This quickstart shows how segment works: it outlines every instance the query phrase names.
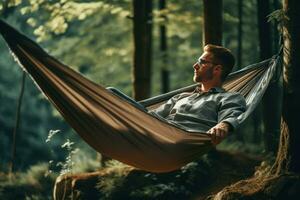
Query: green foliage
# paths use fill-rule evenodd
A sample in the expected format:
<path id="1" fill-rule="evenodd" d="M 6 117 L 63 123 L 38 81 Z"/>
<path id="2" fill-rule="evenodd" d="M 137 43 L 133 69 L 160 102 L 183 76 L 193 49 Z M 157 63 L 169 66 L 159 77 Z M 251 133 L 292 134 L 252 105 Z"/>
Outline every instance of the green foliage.
<path id="1" fill-rule="evenodd" d="M 273 20 L 275 20 L 281 23 L 283 23 L 284 19 L 287 17 L 284 12 L 283 9 L 279 9 L 272 12 L 272 13 L 268 15 L 268 20 L 269 22 Z"/>
<path id="2" fill-rule="evenodd" d="M 283 33 L 283 25 L 284 21 L 285 21 L 289 20 L 287 19 L 287 15 L 284 13 L 283 9 L 279 9 L 274 11 L 269 15 L 268 16 L 268 22 L 271 23 L 271 22 L 276 23 L 278 24 L 277 29 L 280 35 L 284 34 Z"/>
<path id="3" fill-rule="evenodd" d="M 41 200 L 48 199 L 52 199 L 52 187 L 55 181 L 56 175 L 52 174 L 46 175 L 48 171 L 48 164 L 44 163 L 42 163 L 35 165 L 31 166 L 26 172 L 18 173 L 11 175 L 4 174 L 0 174 L 0 199 L 37 199 Z"/>
<path id="4" fill-rule="evenodd" d="M 4 0 L 0 2 L 0 12 L 1 12 L 5 9 L 17 6 L 21 4 L 22 2 L 22 0 L 10 0 L 4 1 Z"/>
<path id="5" fill-rule="evenodd" d="M 29 0 L 28 5 L 23 7 L 21 10 L 21 14 L 35 14 L 38 12 L 45 11 L 46 14 L 41 16 L 44 18 L 39 18 L 38 20 L 34 17 L 30 17 L 27 21 L 31 26 L 35 28 L 34 34 L 38 36 L 36 40 L 40 42 L 51 38 L 51 34 L 59 35 L 66 32 L 69 26 L 69 23 L 76 21 L 82 21 L 96 13 L 103 12 L 109 13 L 123 17 L 127 16 L 130 13 L 119 6 L 106 3 L 104 1 L 94 2 L 78 2 L 71 0 L 58 0 L 54 1 L 36 0 Z"/>

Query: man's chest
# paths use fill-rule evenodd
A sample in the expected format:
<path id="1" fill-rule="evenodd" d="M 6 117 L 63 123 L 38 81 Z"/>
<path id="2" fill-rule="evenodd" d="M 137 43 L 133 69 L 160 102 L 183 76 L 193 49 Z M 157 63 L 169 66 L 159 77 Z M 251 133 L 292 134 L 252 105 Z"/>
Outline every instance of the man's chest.
<path id="1" fill-rule="evenodd" d="M 178 100 L 175 104 L 170 114 L 180 113 L 193 114 L 204 114 L 212 116 L 216 116 L 217 115 L 220 104 L 220 99 L 218 95 L 203 93 L 205 94 L 197 93 L 186 97 L 184 97 Z"/>

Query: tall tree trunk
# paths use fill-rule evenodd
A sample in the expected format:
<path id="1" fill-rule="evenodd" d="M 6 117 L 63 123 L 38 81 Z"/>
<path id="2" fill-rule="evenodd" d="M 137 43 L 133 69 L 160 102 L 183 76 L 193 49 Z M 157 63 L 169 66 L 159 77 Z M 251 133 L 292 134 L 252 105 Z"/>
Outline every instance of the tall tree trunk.
<path id="1" fill-rule="evenodd" d="M 238 17 L 239 21 L 238 26 L 238 40 L 237 57 L 237 66 L 238 68 L 236 69 L 240 69 L 242 65 L 242 40 L 243 32 L 242 28 L 243 22 L 243 0 L 238 0 Z"/>
<path id="2" fill-rule="evenodd" d="M 137 100 L 141 100 L 146 98 L 150 96 L 151 84 L 151 66 L 152 34 L 152 0 L 133 0 L 133 9 L 134 15 L 133 19 L 134 49 L 133 77 L 133 97 Z"/>
<path id="3" fill-rule="evenodd" d="M 237 64 L 235 70 L 237 70 L 241 69 L 242 65 L 242 47 L 243 29 L 242 30 L 243 22 L 243 0 L 238 0 L 238 20 L 239 18 L 238 27 L 238 37 L 237 55 Z M 243 134 L 236 134 L 237 140 L 243 143 L 244 141 Z"/>
<path id="4" fill-rule="evenodd" d="M 278 53 L 279 47 L 279 35 L 281 34 L 279 34 L 281 30 L 280 31 L 277 23 L 274 23 L 273 28 L 273 53 L 274 55 L 277 51 Z M 273 0 L 273 10 L 278 10 L 279 8 L 279 0 Z"/>
<path id="5" fill-rule="evenodd" d="M 269 0 L 257 0 L 257 4 L 258 24 L 259 34 L 260 54 L 260 59 L 265 59 L 269 58 L 272 54 L 272 49 L 271 30 L 270 23 L 267 22 L 267 17 L 270 13 L 270 5 Z"/>
<path id="6" fill-rule="evenodd" d="M 203 28 L 204 32 L 203 43 L 204 45 L 209 44 L 222 45 L 222 0 L 203 0 L 204 12 Z"/>
<path id="7" fill-rule="evenodd" d="M 161 82 L 162 87 L 161 92 L 164 93 L 168 92 L 170 87 L 169 84 L 170 83 L 169 78 L 168 60 L 167 49 L 167 32 L 166 25 L 164 24 L 162 25 L 160 25 L 160 48 L 162 56 L 162 61 L 161 76 L 162 84 Z M 166 0 L 160 0 L 159 3 L 159 9 L 162 10 L 166 8 Z M 165 18 L 166 21 L 166 17 L 165 15 L 161 16 Z"/>
<path id="8" fill-rule="evenodd" d="M 278 153 L 276 164 L 277 164 L 277 171 L 278 173 L 287 171 L 299 174 L 300 172 L 300 160 L 298 155 L 300 151 L 300 144 L 299 124 L 300 103 L 300 87 L 299 89 L 300 81 L 300 67 L 300 59 L 299 55 L 300 51 L 300 11 L 299 13 L 300 1 L 298 0 L 283 0 L 283 10 L 286 16 L 285 18 L 283 30 L 284 42 L 284 63 L 283 84 L 284 88 L 283 101 L 283 105 L 282 114 L 283 122 L 287 127 L 287 131 L 283 132 L 280 141 L 280 147 Z"/>
<path id="9" fill-rule="evenodd" d="M 263 99 L 263 114 L 264 130 L 263 134 L 264 138 L 265 151 L 275 153 L 277 152 L 278 141 L 280 125 L 280 111 L 279 113 L 280 105 L 279 107 L 280 99 L 280 90 L 279 85 L 276 81 L 276 83 L 271 83 L 266 92 Z M 270 4 L 269 0 L 257 0 L 257 7 L 259 36 L 260 56 L 260 61 L 272 57 L 272 48 L 271 29 L 271 25 L 267 22 L 267 17 L 270 13 Z"/>

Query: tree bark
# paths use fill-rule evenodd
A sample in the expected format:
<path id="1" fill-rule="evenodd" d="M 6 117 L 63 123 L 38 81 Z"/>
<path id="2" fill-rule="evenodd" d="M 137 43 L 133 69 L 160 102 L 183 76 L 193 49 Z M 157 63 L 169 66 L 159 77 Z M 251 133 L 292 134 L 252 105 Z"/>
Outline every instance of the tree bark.
<path id="1" fill-rule="evenodd" d="M 150 96 L 151 84 L 151 66 L 152 34 L 152 0 L 133 0 L 133 10 L 134 14 L 133 21 L 134 49 L 133 77 L 133 97 L 137 100 L 141 100 L 146 98 Z"/>
<path id="2" fill-rule="evenodd" d="M 237 64 L 238 68 L 236 69 L 240 69 L 242 65 L 242 40 L 243 32 L 242 28 L 243 24 L 243 0 L 238 0 L 238 17 L 239 21 L 238 26 L 238 40 L 237 57 Z"/>
<path id="3" fill-rule="evenodd" d="M 279 113 L 280 105 L 279 107 L 280 101 L 280 88 L 278 82 L 274 83 L 271 83 L 268 88 L 264 96 L 263 101 L 263 120 L 264 124 L 263 139 L 266 152 L 271 152 L 276 154 L 278 145 L 278 141 L 280 125 L 280 111 Z M 259 40 L 260 60 L 264 60 L 272 56 L 272 46 L 271 29 L 271 25 L 267 22 L 267 17 L 270 13 L 270 4 L 269 0 L 260 1 L 262 0 L 257 0 L 257 7 L 259 36 Z"/>
<path id="4" fill-rule="evenodd" d="M 273 26 L 273 51 L 274 49 L 273 54 L 278 52 L 278 51 L 280 47 L 279 40 L 280 32 L 279 28 L 278 23 L 274 23 Z M 280 9 L 279 4 L 279 0 L 273 0 L 273 10 L 277 10 Z"/>
<path id="5" fill-rule="evenodd" d="M 167 45 L 167 32 L 166 25 L 164 24 L 162 25 L 160 25 L 160 50 L 162 55 L 162 59 L 161 78 L 161 86 L 162 84 L 161 91 L 162 93 L 166 93 L 168 92 L 170 87 L 169 84 L 170 83 L 169 78 L 169 73 L 168 64 Z M 159 3 L 159 9 L 162 10 L 166 8 L 166 0 L 160 0 Z M 166 16 L 165 15 L 161 16 L 166 20 Z"/>
<path id="6" fill-rule="evenodd" d="M 203 44 L 206 45 L 207 44 L 222 45 L 222 17 L 222 0 L 203 0 L 204 12 L 203 28 L 204 32 L 203 36 L 204 36 L 203 40 Z"/>
<path id="7" fill-rule="evenodd" d="M 258 22 L 259 34 L 260 54 L 260 59 L 265 59 L 269 58 L 272 54 L 271 48 L 272 49 L 271 30 L 270 23 L 267 22 L 267 17 L 270 13 L 270 5 L 269 0 L 257 0 L 257 6 Z"/>
<path id="8" fill-rule="evenodd" d="M 283 0 L 283 10 L 285 14 L 285 18 L 283 30 L 284 42 L 284 56 L 283 87 L 284 87 L 282 117 L 287 126 L 287 130 L 284 137 L 281 137 L 280 146 L 286 143 L 285 148 L 280 148 L 277 158 L 277 163 L 281 161 L 281 165 L 277 165 L 278 167 L 281 166 L 277 171 L 279 172 L 286 171 L 299 174 L 300 172 L 300 160 L 298 156 L 300 149 L 300 137 L 298 125 L 299 121 L 300 105 L 300 87 L 299 89 L 300 81 L 300 67 L 300 59 L 299 55 L 300 51 L 300 14 L 299 10 L 300 5 L 300 1 L 296 0 Z"/>

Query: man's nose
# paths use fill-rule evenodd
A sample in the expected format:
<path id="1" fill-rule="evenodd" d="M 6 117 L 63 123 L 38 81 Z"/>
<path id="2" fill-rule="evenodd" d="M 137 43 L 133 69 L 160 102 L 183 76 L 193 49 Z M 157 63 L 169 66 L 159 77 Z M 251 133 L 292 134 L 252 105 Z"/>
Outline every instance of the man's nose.
<path id="1" fill-rule="evenodd" d="M 198 63 L 196 62 L 193 66 L 194 69 L 198 70 L 200 67 Z"/>

